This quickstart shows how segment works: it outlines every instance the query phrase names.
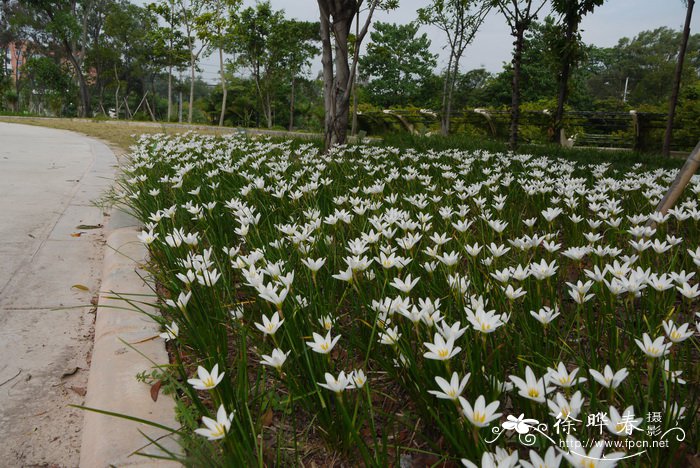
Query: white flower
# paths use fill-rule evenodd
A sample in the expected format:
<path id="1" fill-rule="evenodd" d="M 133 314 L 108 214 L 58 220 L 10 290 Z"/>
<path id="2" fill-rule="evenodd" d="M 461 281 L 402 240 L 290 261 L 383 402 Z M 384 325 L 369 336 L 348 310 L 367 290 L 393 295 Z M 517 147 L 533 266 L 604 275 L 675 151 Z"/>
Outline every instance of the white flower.
<path id="1" fill-rule="evenodd" d="M 201 273 L 196 275 L 197 280 L 200 285 L 205 286 L 211 286 L 215 285 L 218 280 L 221 276 L 216 269 L 210 270 L 212 271 L 207 270 L 203 270 Z"/>
<path id="2" fill-rule="evenodd" d="M 675 287 L 685 298 L 689 299 L 693 299 L 700 296 L 699 284 L 692 285 L 691 287 L 689 283 L 685 282 L 680 286 Z"/>
<path id="3" fill-rule="evenodd" d="M 635 341 L 639 348 L 649 357 L 653 358 L 657 358 L 665 355 L 669 353 L 672 343 L 665 344 L 663 336 L 657 337 L 653 342 L 648 334 L 644 332 L 643 337 L 643 342 L 637 339 Z"/>
<path id="4" fill-rule="evenodd" d="M 155 241 L 155 240 L 158 236 L 158 233 L 154 234 L 153 231 L 141 231 L 141 233 L 137 235 L 138 240 L 143 243 L 147 245 L 149 245 Z"/>
<path id="5" fill-rule="evenodd" d="M 613 406 L 610 406 L 609 420 L 606 425 L 607 429 L 614 435 L 626 435 L 628 436 L 632 434 L 634 430 L 642 431 L 639 427 L 644 418 L 634 418 L 634 410 L 633 406 L 630 406 L 625 409 L 621 416 Z"/>
<path id="6" fill-rule="evenodd" d="M 576 378 L 576 375 L 580 369 L 575 369 L 570 373 L 568 372 L 564 363 L 560 362 L 556 370 L 551 368 L 547 369 L 548 373 L 547 376 L 550 382 L 563 388 L 569 388 L 575 385 L 586 381 L 587 379 L 583 377 Z"/>
<path id="7" fill-rule="evenodd" d="M 331 373 L 325 373 L 325 377 L 326 383 L 318 383 L 318 385 L 330 390 L 336 393 L 341 393 L 347 389 L 353 389 L 354 385 L 351 374 L 347 375 L 342 370 L 336 379 Z"/>
<path id="8" fill-rule="evenodd" d="M 512 285 L 509 284 L 506 288 L 503 288 L 505 294 L 508 299 L 513 300 L 517 299 L 526 295 L 527 292 L 521 288 L 515 289 L 514 289 Z"/>
<path id="9" fill-rule="evenodd" d="M 352 372 L 352 379 L 356 388 L 359 389 L 363 388 L 367 381 L 367 377 L 364 372 L 364 371 L 360 369 L 357 369 Z"/>
<path id="10" fill-rule="evenodd" d="M 485 405 L 485 397 L 481 394 L 475 402 L 473 407 L 464 397 L 458 397 L 464 414 L 471 423 L 478 428 L 486 427 L 493 421 L 499 418 L 502 413 L 495 413 L 500 404 L 498 400 Z"/>
<path id="11" fill-rule="evenodd" d="M 209 390 L 215 388 L 222 380 L 226 372 L 218 373 L 218 364 L 215 364 L 210 373 L 203 367 L 198 365 L 197 373 L 199 378 L 188 379 L 188 383 L 193 386 L 194 389 L 199 390 Z"/>
<path id="12" fill-rule="evenodd" d="M 456 372 L 453 372 L 450 382 L 440 376 L 436 376 L 435 380 L 441 390 L 440 391 L 430 390 L 427 392 L 434 395 L 440 399 L 444 399 L 457 400 L 461 395 L 469 379 L 471 374 L 469 373 L 461 380 Z"/>
<path id="13" fill-rule="evenodd" d="M 325 264 L 326 260 L 325 258 L 322 258 L 314 260 L 309 258 L 305 258 L 300 261 L 310 270 L 315 273 L 316 272 Z"/>
<path id="14" fill-rule="evenodd" d="M 332 277 L 341 281 L 343 281 L 351 283 L 353 279 L 353 272 L 352 268 L 347 268 L 347 269 L 338 273 L 339 274 L 332 275 Z"/>
<path id="15" fill-rule="evenodd" d="M 474 257 L 478 256 L 481 251 L 483 247 L 484 246 L 480 246 L 477 242 L 475 244 L 471 246 L 469 245 L 465 245 L 464 248 L 467 253 L 471 256 Z"/>
<path id="16" fill-rule="evenodd" d="M 275 312 L 269 320 L 264 314 L 262 317 L 263 324 L 257 323 L 254 324 L 260 331 L 267 335 L 274 335 L 284 322 L 284 319 L 280 320 L 279 312 Z"/>
<path id="17" fill-rule="evenodd" d="M 407 294 L 415 287 L 418 282 L 420 278 L 413 280 L 410 274 L 403 280 L 398 278 L 394 278 L 390 285 L 399 290 Z"/>
<path id="18" fill-rule="evenodd" d="M 177 324 L 173 321 L 170 325 L 165 325 L 165 331 L 158 336 L 162 338 L 166 341 L 173 340 L 178 336 L 179 332 L 179 328 Z"/>
<path id="19" fill-rule="evenodd" d="M 604 441 L 594 442 L 594 446 L 587 454 L 584 448 L 585 445 L 577 440 L 574 436 L 568 435 L 566 439 L 566 447 L 568 451 L 563 452 L 564 457 L 575 467 L 596 468 L 611 468 L 615 467 L 620 459 L 625 456 L 625 452 L 616 452 L 608 454 L 603 459 L 603 450 L 605 446 Z"/>
<path id="20" fill-rule="evenodd" d="M 546 325 L 553 321 L 556 317 L 560 315 L 558 308 L 559 307 L 555 305 L 554 309 L 549 308 L 551 307 L 545 306 L 537 312 L 533 311 L 530 311 L 530 314 L 541 323 L 544 325 Z"/>
<path id="21" fill-rule="evenodd" d="M 383 332 L 379 334 L 379 341 L 381 344 L 394 345 L 397 343 L 401 336 L 401 333 L 398 332 L 398 327 L 394 327 L 387 329 Z"/>
<path id="22" fill-rule="evenodd" d="M 335 321 L 333 317 L 329 315 L 326 315 L 318 319 L 319 324 L 327 331 L 331 330 Z"/>
<path id="23" fill-rule="evenodd" d="M 434 336 L 434 343 L 426 342 L 423 344 L 430 350 L 424 354 L 424 358 L 436 360 L 447 360 L 451 358 L 461 351 L 462 347 L 454 347 L 454 339 L 450 338 L 445 341 L 441 334 L 437 333 Z"/>
<path id="24" fill-rule="evenodd" d="M 481 468 L 515 468 L 518 463 L 518 452 L 516 451 L 509 453 L 499 447 L 496 448 L 496 453 L 484 452 L 481 461 Z M 464 458 L 460 460 L 466 468 L 479 468 L 479 466 Z"/>
<path id="25" fill-rule="evenodd" d="M 524 380 L 517 376 L 511 375 L 508 377 L 518 388 L 519 392 L 518 393 L 525 398 L 533 400 L 539 403 L 544 403 L 546 394 L 552 391 L 553 387 L 546 387 L 545 380 L 544 378 L 537 379 L 530 366 L 526 366 L 526 379 Z"/>
<path id="26" fill-rule="evenodd" d="M 339 335 L 334 338 L 331 337 L 331 333 L 332 332 L 328 331 L 327 335 L 324 337 L 314 332 L 312 335 L 314 341 L 305 343 L 315 352 L 322 354 L 328 354 L 334 347 L 337 343 L 341 335 Z"/>
<path id="27" fill-rule="evenodd" d="M 563 255 L 573 260 L 579 261 L 590 252 L 590 247 L 571 247 L 560 253 Z"/>
<path id="28" fill-rule="evenodd" d="M 194 432 L 202 436 L 207 437 L 208 440 L 215 440 L 222 439 L 230 429 L 234 414 L 227 415 L 224 407 L 222 403 L 217 412 L 217 419 L 215 420 L 205 416 L 202 417 L 202 421 L 206 428 L 197 428 Z"/>
<path id="29" fill-rule="evenodd" d="M 563 456 L 560 452 L 558 455 L 554 446 L 550 446 L 545 453 L 544 459 L 537 454 L 534 450 L 530 450 L 530 461 L 522 460 L 520 462 L 523 468 L 559 468 Z"/>
<path id="30" fill-rule="evenodd" d="M 275 348 L 270 355 L 262 355 L 262 360 L 260 364 L 273 367 L 279 370 L 285 362 L 291 351 L 284 353 L 281 349 Z"/>
<path id="31" fill-rule="evenodd" d="M 481 307 L 477 308 L 475 313 L 469 308 L 465 307 L 465 311 L 467 316 L 467 320 L 471 323 L 472 327 L 476 330 L 483 333 L 491 333 L 495 331 L 507 321 L 507 318 L 502 315 L 497 315 L 493 309 L 487 312 Z"/>
<path id="32" fill-rule="evenodd" d="M 569 417 L 576 418 L 579 414 L 583 405 L 584 400 L 580 391 L 576 391 L 569 402 L 562 393 L 556 393 L 554 400 L 547 400 L 547 404 L 550 410 L 550 414 L 555 418 L 564 420 Z"/>
<path id="33" fill-rule="evenodd" d="M 682 374 L 684 372 L 679 370 L 673 371 L 670 368 L 670 362 L 667 358 L 664 362 L 664 371 L 666 378 L 672 382 L 682 385 L 686 384 L 686 381 L 680 377 Z"/>
<path id="34" fill-rule="evenodd" d="M 613 371 L 609 365 L 606 365 L 602 374 L 596 370 L 592 369 L 589 369 L 589 373 L 594 380 L 605 387 L 614 389 L 618 387 L 629 374 L 626 368 L 622 368 L 616 372 Z"/>
<path id="35" fill-rule="evenodd" d="M 576 285 L 566 282 L 570 289 L 569 294 L 574 301 L 579 304 L 583 304 L 595 296 L 592 294 L 587 294 L 589 290 L 593 285 L 593 281 L 588 281 L 585 283 L 583 283 L 579 280 Z"/>
<path id="36" fill-rule="evenodd" d="M 273 304 L 279 309 L 287 296 L 289 292 L 289 286 L 282 286 L 278 293 L 278 284 L 274 284 L 271 282 L 266 285 L 256 287 L 259 297 Z"/>
<path id="37" fill-rule="evenodd" d="M 532 276 L 539 280 L 541 280 L 554 275 L 558 268 L 554 259 L 549 265 L 544 259 L 537 263 L 530 263 L 529 267 Z"/>
<path id="38" fill-rule="evenodd" d="M 686 323 L 679 327 L 671 320 L 663 320 L 663 327 L 670 341 L 674 343 L 679 343 L 684 341 L 693 335 L 693 331 L 687 331 L 690 324 Z"/>
<path id="39" fill-rule="evenodd" d="M 192 295 L 191 291 L 186 293 L 180 292 L 178 298 L 176 302 L 170 299 L 166 299 L 165 302 L 169 307 L 176 308 L 184 312 L 189 301 Z"/>

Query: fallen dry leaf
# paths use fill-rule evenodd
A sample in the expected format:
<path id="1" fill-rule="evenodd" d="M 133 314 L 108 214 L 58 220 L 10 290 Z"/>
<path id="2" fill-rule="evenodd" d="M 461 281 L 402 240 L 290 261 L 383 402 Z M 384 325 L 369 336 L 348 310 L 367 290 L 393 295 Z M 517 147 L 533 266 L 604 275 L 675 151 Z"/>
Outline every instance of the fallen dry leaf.
<path id="1" fill-rule="evenodd" d="M 79 395 L 83 397 L 86 395 L 86 388 L 84 387 L 79 387 L 71 386 L 70 389 Z"/>
<path id="2" fill-rule="evenodd" d="M 157 401 L 160 389 L 162 385 L 162 381 L 159 380 L 154 384 L 151 386 L 150 393 L 152 399 L 155 403 Z"/>
<path id="3" fill-rule="evenodd" d="M 268 409 L 263 415 L 261 419 L 261 422 L 264 427 L 268 426 L 272 423 L 273 417 L 273 413 L 272 409 Z"/>

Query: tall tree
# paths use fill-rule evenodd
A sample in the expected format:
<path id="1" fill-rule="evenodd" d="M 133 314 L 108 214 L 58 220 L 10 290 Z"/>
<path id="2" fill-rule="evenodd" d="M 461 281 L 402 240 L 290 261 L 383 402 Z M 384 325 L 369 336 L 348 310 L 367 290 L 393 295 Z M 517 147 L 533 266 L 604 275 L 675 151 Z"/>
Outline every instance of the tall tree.
<path id="1" fill-rule="evenodd" d="M 560 66 L 558 77 L 558 83 L 557 106 L 554 119 L 554 138 L 558 144 L 563 140 L 561 133 L 563 125 L 564 108 L 568 98 L 569 88 L 569 81 L 572 70 L 582 58 L 582 47 L 579 30 L 580 24 L 586 14 L 592 13 L 595 8 L 603 4 L 605 0 L 552 0 L 552 6 L 554 11 L 562 16 L 560 25 L 562 32 L 561 39 L 557 44 L 556 51 L 559 58 Z"/>
<path id="2" fill-rule="evenodd" d="M 26 0 L 21 3 L 24 10 L 22 17 L 24 21 L 23 26 L 31 29 L 35 40 L 47 47 L 56 46 L 70 63 L 73 68 L 76 79 L 79 85 L 81 106 L 80 107 L 80 117 L 88 117 L 92 115 L 88 84 L 82 64 L 86 51 L 87 21 L 87 14 L 93 6 L 91 0 Z"/>
<path id="3" fill-rule="evenodd" d="M 176 5 L 175 0 L 161 0 L 158 2 L 147 5 L 149 9 L 159 15 L 163 20 L 163 25 L 159 25 L 151 34 L 153 41 L 154 52 L 156 56 L 163 58 L 167 69 L 168 78 L 167 93 L 167 121 L 172 120 L 173 88 L 173 68 L 181 68 L 189 62 L 189 52 L 187 46 L 187 41 L 183 35 L 181 29 L 181 22 L 182 18 L 181 11 Z"/>
<path id="4" fill-rule="evenodd" d="M 662 149 L 662 154 L 669 157 L 673 129 L 673 125 L 680 88 L 683 66 L 690 34 L 690 26 L 695 0 L 686 0 L 687 9 L 683 33 L 674 76 L 673 87 L 671 97 L 669 103 L 669 111 Z"/>
<path id="5" fill-rule="evenodd" d="M 273 100 L 275 92 L 283 86 L 282 80 L 291 85 L 290 108 L 293 113 L 293 103 L 294 81 L 310 59 L 317 52 L 314 42 L 318 40 L 318 24 L 285 19 L 283 10 L 274 11 L 269 2 L 263 2 L 241 11 L 235 38 L 235 50 L 238 54 L 238 63 L 249 69 L 256 86 L 261 112 L 268 128 L 273 127 Z"/>
<path id="6" fill-rule="evenodd" d="M 492 7 L 490 3 L 477 0 L 433 0 L 428 6 L 418 10 L 419 21 L 425 24 L 432 24 L 445 33 L 447 37 L 447 45 L 450 52 L 447 66 L 445 70 L 442 97 L 441 130 L 444 135 L 449 134 L 454 90 L 459 73 L 459 63 L 467 46 L 472 42 L 478 30 Z"/>
<path id="7" fill-rule="evenodd" d="M 223 126 L 227 99 L 227 83 L 225 71 L 224 50 L 231 50 L 231 42 L 234 38 L 236 16 L 242 0 L 210 0 L 214 11 L 218 13 L 213 16 L 202 28 L 201 37 L 209 41 L 212 47 L 218 51 L 219 64 L 220 68 L 220 77 L 222 89 L 222 97 L 221 110 L 219 118 L 219 126 Z"/>
<path id="8" fill-rule="evenodd" d="M 425 33 L 417 36 L 418 30 L 418 23 L 412 23 L 401 25 L 377 22 L 370 36 L 372 41 L 368 44 L 366 54 L 360 61 L 364 74 L 370 78 L 367 88 L 372 100 L 380 106 L 405 105 L 414 103 L 420 92 L 421 87 L 425 80 L 432 75 L 432 71 L 436 64 L 436 56 L 429 51 L 430 41 Z"/>
<path id="9" fill-rule="evenodd" d="M 288 128 L 291 132 L 294 127 L 294 119 L 296 99 L 296 86 L 298 78 L 303 74 L 310 64 L 311 59 L 319 53 L 317 43 L 319 40 L 319 24 L 315 23 L 292 20 L 288 20 L 283 23 L 281 32 L 284 37 L 293 37 L 298 39 L 294 41 L 285 41 L 286 46 L 286 50 L 284 54 L 285 69 L 288 79 L 290 88 L 289 101 L 289 121 Z"/>
<path id="10" fill-rule="evenodd" d="M 274 11 L 268 0 L 242 10 L 236 27 L 235 48 L 239 55 L 237 59 L 239 64 L 249 69 L 255 83 L 261 112 L 265 119 L 267 128 L 273 127 L 272 104 L 273 80 L 280 62 L 282 41 L 289 41 L 289 38 L 283 38 L 276 34 L 285 20 L 283 10 Z"/>
<path id="11" fill-rule="evenodd" d="M 504 17 L 511 31 L 511 34 L 514 38 L 514 49 L 512 61 L 513 71 L 512 85 L 510 135 L 509 144 L 511 149 L 516 149 L 518 144 L 518 130 L 520 114 L 520 81 L 523 50 L 525 39 L 525 33 L 531 25 L 536 19 L 539 12 L 545 4 L 547 0 L 493 0 L 496 6 Z"/>
<path id="12" fill-rule="evenodd" d="M 211 45 L 212 41 L 217 38 L 217 30 L 221 32 L 219 18 L 225 17 L 230 5 L 238 4 L 238 0 L 177 0 L 181 15 L 181 23 L 184 30 L 190 61 L 190 85 L 188 119 L 188 123 L 192 122 L 194 103 L 196 73 L 198 62 L 203 52 Z"/>
<path id="13" fill-rule="evenodd" d="M 353 21 L 365 2 L 365 0 L 317 0 L 320 12 L 320 27 L 322 47 L 322 56 L 324 87 L 324 145 L 327 149 L 336 144 L 345 144 L 347 137 L 347 131 L 349 116 L 349 102 L 361 45 L 373 18 L 374 11 L 379 7 L 386 9 L 396 8 L 398 0 L 366 0 L 367 11 L 363 26 L 355 37 L 353 58 L 351 63 L 348 51 L 348 41 Z"/>

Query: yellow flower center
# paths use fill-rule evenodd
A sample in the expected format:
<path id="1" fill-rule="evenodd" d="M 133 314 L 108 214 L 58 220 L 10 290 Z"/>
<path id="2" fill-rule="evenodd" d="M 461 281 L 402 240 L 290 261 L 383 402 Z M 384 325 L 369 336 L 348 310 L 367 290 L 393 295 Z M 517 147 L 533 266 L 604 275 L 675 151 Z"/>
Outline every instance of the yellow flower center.
<path id="1" fill-rule="evenodd" d="M 473 416 L 475 422 L 484 423 L 486 418 L 486 416 L 484 413 L 476 412 L 475 412 Z"/>
<path id="2" fill-rule="evenodd" d="M 445 348 L 438 350 L 438 356 L 442 358 L 446 358 L 450 352 Z"/>
<path id="3" fill-rule="evenodd" d="M 212 387 L 216 385 L 212 376 L 210 376 L 202 380 L 203 385 L 207 387 Z"/>
<path id="4" fill-rule="evenodd" d="M 533 398 L 535 398 L 539 397 L 539 392 L 537 389 L 533 388 L 532 388 L 528 390 L 528 395 Z"/>
<path id="5" fill-rule="evenodd" d="M 216 422 L 215 429 L 216 430 L 212 430 L 211 435 L 213 437 L 221 437 L 221 436 L 225 435 L 225 427 L 223 424 L 217 423 Z"/>
<path id="6" fill-rule="evenodd" d="M 328 350 L 329 346 L 329 344 L 325 342 L 320 345 L 321 350 L 326 351 Z"/>

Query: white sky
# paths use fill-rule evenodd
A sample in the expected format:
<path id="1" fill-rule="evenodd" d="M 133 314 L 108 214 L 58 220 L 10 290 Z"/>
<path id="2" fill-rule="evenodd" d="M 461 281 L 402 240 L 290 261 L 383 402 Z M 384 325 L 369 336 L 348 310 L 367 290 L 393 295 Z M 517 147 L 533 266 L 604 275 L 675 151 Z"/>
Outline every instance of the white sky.
<path id="1" fill-rule="evenodd" d="M 586 17 L 582 24 L 584 42 L 607 47 L 615 45 L 621 37 L 632 37 L 643 31 L 665 26 L 681 30 L 685 19 L 685 3 L 681 0 L 607 0 L 605 4 Z M 509 61 L 512 48 L 512 39 L 504 19 L 495 9 L 490 14 L 473 42 L 466 50 L 461 63 L 463 70 L 483 67 L 492 72 L 499 72 L 504 62 Z M 318 6 L 316 0 L 270 0 L 274 10 L 284 9 L 287 17 L 311 21 L 318 21 Z M 376 12 L 375 20 L 386 22 L 405 23 L 415 20 L 417 9 L 427 4 L 428 0 L 400 0 L 400 8 L 389 12 Z M 442 68 L 446 65 L 446 52 L 442 50 L 445 40 L 438 28 L 422 27 L 421 31 L 426 32 L 432 42 L 431 51 L 440 54 L 437 67 Z M 204 79 L 211 82 L 218 82 L 218 55 L 204 59 L 201 64 Z M 691 32 L 696 33 L 700 27 L 700 12 L 695 13 L 691 26 Z M 321 67 L 319 56 L 312 66 L 312 73 L 316 74 Z M 243 0 L 244 6 L 254 5 L 256 0 Z M 542 10 L 540 20 L 546 16 L 548 10 Z M 141 4 L 145 0 L 135 0 Z M 370 40 L 367 36 L 364 45 Z"/>

